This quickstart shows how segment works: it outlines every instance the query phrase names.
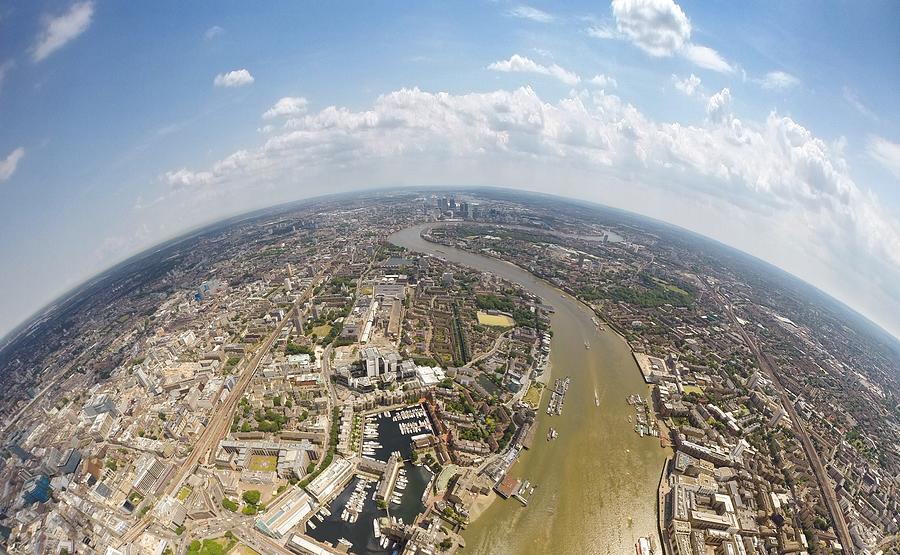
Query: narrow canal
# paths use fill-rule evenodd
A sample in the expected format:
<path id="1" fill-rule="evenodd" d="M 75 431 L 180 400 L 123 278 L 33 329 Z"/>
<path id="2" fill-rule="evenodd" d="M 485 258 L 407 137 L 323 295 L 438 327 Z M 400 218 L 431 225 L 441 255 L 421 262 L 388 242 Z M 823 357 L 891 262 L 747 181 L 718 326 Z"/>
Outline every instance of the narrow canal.
<path id="1" fill-rule="evenodd" d="M 614 332 L 597 330 L 592 321 L 592 313 L 582 304 L 520 268 L 495 259 L 428 242 L 421 238 L 421 231 L 439 224 L 430 223 L 406 228 L 388 237 L 392 243 L 410 250 L 441 257 L 449 261 L 503 277 L 538 295 L 555 310 L 550 323 L 554 334 L 551 346 L 552 377 L 572 377 L 562 416 L 548 416 L 545 411 L 548 395 L 544 395 L 533 449 L 524 453 L 510 471 L 513 476 L 530 480 L 537 488 L 527 508 L 512 500 L 494 502 L 464 533 L 467 546 L 464 553 L 482 554 L 529 553 L 632 554 L 638 537 L 653 536 L 657 545 L 657 485 L 668 450 L 661 448 L 656 438 L 638 437 L 628 419 L 634 413 L 625 398 L 632 393 L 649 394 L 626 342 Z M 560 436 L 552 442 L 544 441 L 549 426 L 556 428 Z M 595 391 L 601 406 L 595 406 Z"/>

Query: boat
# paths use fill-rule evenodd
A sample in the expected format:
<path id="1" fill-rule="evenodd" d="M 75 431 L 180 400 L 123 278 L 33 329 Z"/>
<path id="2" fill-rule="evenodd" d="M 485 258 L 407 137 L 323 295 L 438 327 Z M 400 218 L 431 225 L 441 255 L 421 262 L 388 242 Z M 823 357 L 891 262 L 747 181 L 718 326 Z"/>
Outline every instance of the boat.
<path id="1" fill-rule="evenodd" d="M 547 437 L 547 441 L 550 441 L 558 437 L 558 434 L 556 430 L 552 427 L 550 427 L 548 431 Z"/>
<path id="2" fill-rule="evenodd" d="M 597 391 L 595 389 L 594 402 L 595 400 L 595 404 L 598 408 L 600 405 L 600 403 Z"/>
<path id="3" fill-rule="evenodd" d="M 307 525 L 312 529 L 316 529 L 316 527 L 314 523 L 311 520 L 307 522 Z"/>
<path id="4" fill-rule="evenodd" d="M 373 519 L 373 524 L 374 534 L 376 538 L 381 538 L 381 535 L 382 536 L 380 527 L 378 523 L 378 519 L 376 518 L 377 519 Z"/>
<path id="5" fill-rule="evenodd" d="M 584 345 L 587 350 L 590 350 L 590 346 L 589 342 L 585 341 Z"/>
<path id="6" fill-rule="evenodd" d="M 641 537 L 635 545 L 636 555 L 650 555 L 654 552 L 653 545 L 649 537 Z"/>

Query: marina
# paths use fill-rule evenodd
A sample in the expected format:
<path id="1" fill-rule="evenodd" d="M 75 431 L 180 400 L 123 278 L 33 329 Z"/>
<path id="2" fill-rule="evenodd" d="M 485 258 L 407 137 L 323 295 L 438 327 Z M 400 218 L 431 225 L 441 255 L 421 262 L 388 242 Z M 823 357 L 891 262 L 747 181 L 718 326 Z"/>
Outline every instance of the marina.
<path id="1" fill-rule="evenodd" d="M 362 456 L 379 461 L 386 462 L 392 453 L 399 452 L 401 458 L 408 459 L 412 452 L 412 438 L 425 434 L 433 434 L 433 428 L 425 410 L 420 404 L 405 408 L 379 412 L 366 415 L 363 426 Z"/>
<path id="2" fill-rule="evenodd" d="M 426 467 L 404 462 L 398 471 L 384 509 L 378 507 L 375 496 L 381 481 L 375 476 L 357 475 L 327 507 L 323 507 L 306 523 L 308 535 L 318 541 L 347 547 L 351 552 L 379 555 L 392 553 L 399 547 L 381 533 L 377 518 L 389 517 L 410 525 L 425 508 L 423 501 L 435 475 Z M 412 451 L 411 445 L 414 437 L 433 432 L 425 409 L 419 404 L 407 407 L 367 414 L 363 421 L 361 456 L 386 463 L 395 452 L 402 459 L 408 459 Z"/>
<path id="3" fill-rule="evenodd" d="M 356 552 L 377 555 L 388 555 L 391 551 L 382 547 L 370 522 L 386 514 L 379 509 L 371 495 L 375 490 L 377 481 L 367 478 L 355 477 L 344 489 L 325 509 L 330 515 L 320 510 L 315 517 L 307 522 L 306 534 L 318 541 L 336 545 L 342 543 Z"/>
<path id="4" fill-rule="evenodd" d="M 403 479 L 403 487 L 398 492 L 396 485 L 387 509 L 380 509 L 374 499 L 379 482 L 376 478 L 367 476 L 356 476 L 327 507 L 323 507 L 306 524 L 306 534 L 318 541 L 334 545 L 345 542 L 352 552 L 379 555 L 389 555 L 396 547 L 383 537 L 377 524 L 377 518 L 389 516 L 405 523 L 412 523 L 425 508 L 422 500 L 434 476 L 426 467 L 405 463 L 399 472 Z"/>

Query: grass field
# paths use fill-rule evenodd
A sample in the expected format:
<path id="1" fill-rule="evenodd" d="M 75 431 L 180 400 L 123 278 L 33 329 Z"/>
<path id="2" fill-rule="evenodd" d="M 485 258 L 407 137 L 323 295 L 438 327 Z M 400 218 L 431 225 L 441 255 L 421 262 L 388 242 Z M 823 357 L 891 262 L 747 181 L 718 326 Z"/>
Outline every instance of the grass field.
<path id="1" fill-rule="evenodd" d="M 534 407 L 538 407 L 540 400 L 542 392 L 543 387 L 537 382 L 532 382 L 526 394 L 523 399 L 524 402 L 529 404 Z"/>
<path id="2" fill-rule="evenodd" d="M 250 459 L 248 469 L 254 471 L 275 471 L 277 467 L 277 456 L 252 455 Z"/>
<path id="3" fill-rule="evenodd" d="M 658 278 L 652 277 L 653 281 L 667 290 L 675 292 L 682 295 L 688 296 L 690 294 L 682 288 Z"/>
<path id="4" fill-rule="evenodd" d="M 488 314 L 479 310 L 477 313 L 477 317 L 479 324 L 487 326 L 498 327 L 511 327 L 515 326 L 515 321 L 507 315 L 496 315 Z"/>
<path id="5" fill-rule="evenodd" d="M 175 497 L 180 501 L 185 501 L 189 497 L 192 492 L 191 488 L 187 486 L 182 486 L 178 493 Z"/>
<path id="6" fill-rule="evenodd" d="M 314 327 L 312 330 L 312 333 L 316 334 L 317 337 L 322 338 L 326 337 L 330 332 L 332 328 L 329 324 L 325 324 L 323 325 Z"/>
<path id="7" fill-rule="evenodd" d="M 215 539 L 205 539 L 201 541 L 197 540 L 193 542 L 188 546 L 187 555 L 222 555 L 238 552 L 231 549 L 236 546 L 237 540 L 232 535 L 232 538 L 223 537 Z"/>
<path id="8" fill-rule="evenodd" d="M 261 555 L 257 551 L 243 544 L 238 544 L 228 555 Z"/>
<path id="9" fill-rule="evenodd" d="M 685 394 L 694 393 L 698 394 L 699 395 L 703 395 L 703 391 L 701 387 L 691 385 L 687 385 L 683 387 L 684 391 Z"/>

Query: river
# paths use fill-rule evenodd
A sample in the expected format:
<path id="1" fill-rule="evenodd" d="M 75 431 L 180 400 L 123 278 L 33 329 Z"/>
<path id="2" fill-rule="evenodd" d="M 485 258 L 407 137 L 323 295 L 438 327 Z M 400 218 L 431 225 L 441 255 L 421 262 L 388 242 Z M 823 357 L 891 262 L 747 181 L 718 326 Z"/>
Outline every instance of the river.
<path id="1" fill-rule="evenodd" d="M 634 413 L 625 397 L 636 392 L 646 396 L 649 391 L 625 341 L 613 331 L 600 331 L 593 325 L 591 311 L 580 302 L 518 267 L 496 259 L 425 241 L 420 234 L 435 223 L 412 226 L 390 236 L 388 240 L 399 246 L 502 277 L 543 298 L 556 311 L 552 316 L 551 364 L 553 377 L 571 376 L 572 380 L 562 416 L 548 416 L 545 411 L 548 394 L 544 395 L 533 449 L 524 453 L 510 471 L 513 476 L 532 481 L 537 487 L 527 509 L 514 500 L 496 500 L 463 534 L 467 546 L 463 553 L 492 554 L 518 553 L 633 554 L 636 541 L 640 536 L 653 536 L 659 547 L 657 520 L 657 487 L 668 450 L 661 448 L 657 439 L 637 436 L 627 418 Z M 549 443 L 544 439 L 550 425 L 557 429 L 560 437 Z M 595 390 L 600 400 L 599 408 L 594 403 Z"/>

